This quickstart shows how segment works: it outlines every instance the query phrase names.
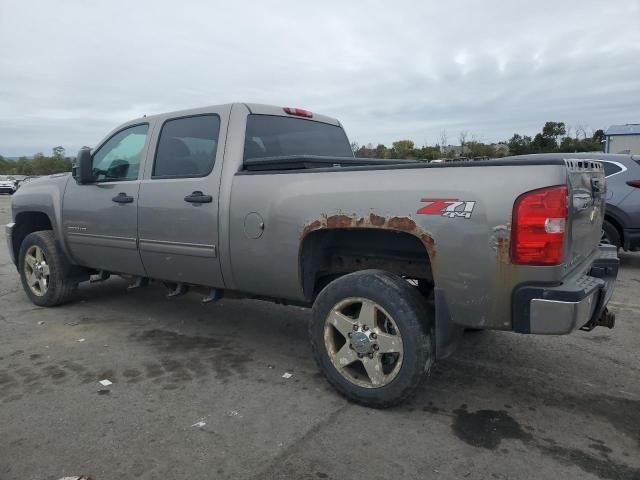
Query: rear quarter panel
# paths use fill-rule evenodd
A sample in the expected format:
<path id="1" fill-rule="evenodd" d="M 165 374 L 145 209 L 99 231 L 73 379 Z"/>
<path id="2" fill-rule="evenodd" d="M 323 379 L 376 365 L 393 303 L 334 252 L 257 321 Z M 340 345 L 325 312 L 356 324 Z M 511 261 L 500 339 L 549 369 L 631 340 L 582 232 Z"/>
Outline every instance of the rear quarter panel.
<path id="1" fill-rule="evenodd" d="M 245 292 L 279 298 L 304 301 L 300 275 L 299 251 L 304 236 L 312 230 L 327 228 L 386 228 L 411 233 L 421 240 L 430 259 L 436 286 L 443 291 L 454 321 L 462 325 L 509 329 L 511 325 L 511 293 L 514 286 L 524 281 L 548 281 L 561 278 L 567 272 L 565 267 L 525 267 L 512 265 L 509 259 L 512 206 L 516 198 L 525 191 L 567 182 L 566 171 L 562 165 L 515 165 L 511 166 L 444 166 L 424 168 L 265 174 L 238 174 L 233 177 L 230 202 L 229 245 L 230 272 L 225 277 L 225 283 Z M 476 203 L 470 218 L 420 214 L 418 210 L 429 204 L 421 201 L 426 198 L 456 199 Z M 258 239 L 251 239 L 245 232 L 245 217 L 251 213 L 256 213 L 264 219 L 264 232 Z"/>

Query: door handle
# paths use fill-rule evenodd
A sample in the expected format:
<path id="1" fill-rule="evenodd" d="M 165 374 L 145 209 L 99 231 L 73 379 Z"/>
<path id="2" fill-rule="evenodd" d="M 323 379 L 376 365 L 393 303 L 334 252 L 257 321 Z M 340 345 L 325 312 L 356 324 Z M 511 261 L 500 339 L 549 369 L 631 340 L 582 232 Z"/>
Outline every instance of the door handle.
<path id="1" fill-rule="evenodd" d="M 120 204 L 131 203 L 134 201 L 134 198 L 130 196 L 123 192 L 122 192 L 112 198 L 112 201 Z"/>
<path id="2" fill-rule="evenodd" d="M 195 191 L 188 195 L 184 197 L 185 202 L 194 203 L 211 203 L 212 201 L 212 196 L 210 195 L 206 195 L 201 191 Z"/>

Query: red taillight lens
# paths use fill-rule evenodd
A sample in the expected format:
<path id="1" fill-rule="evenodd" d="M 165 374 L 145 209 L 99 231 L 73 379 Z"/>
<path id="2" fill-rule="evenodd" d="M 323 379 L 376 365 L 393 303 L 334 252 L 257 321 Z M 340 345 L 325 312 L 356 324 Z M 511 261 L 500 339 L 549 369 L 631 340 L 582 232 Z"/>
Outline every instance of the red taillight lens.
<path id="1" fill-rule="evenodd" d="M 511 257 L 512 263 L 526 265 L 559 265 L 564 259 L 566 225 L 568 216 L 568 190 L 566 185 L 560 185 L 531 191 L 519 196 L 514 205 L 512 226 Z"/>
<path id="2" fill-rule="evenodd" d="M 627 185 L 637 188 L 640 188 L 640 180 L 632 180 L 627 182 L 626 181 Z"/>
<path id="3" fill-rule="evenodd" d="M 313 113 L 309 111 L 302 109 L 298 108 L 284 107 L 283 109 L 286 114 L 293 115 L 307 118 L 311 118 L 313 117 Z"/>

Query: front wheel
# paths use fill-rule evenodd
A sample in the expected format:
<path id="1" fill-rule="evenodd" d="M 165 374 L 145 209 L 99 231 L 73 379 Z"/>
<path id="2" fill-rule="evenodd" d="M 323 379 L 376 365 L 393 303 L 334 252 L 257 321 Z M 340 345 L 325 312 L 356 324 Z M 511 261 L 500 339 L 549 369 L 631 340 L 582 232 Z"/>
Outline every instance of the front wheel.
<path id="1" fill-rule="evenodd" d="M 335 280 L 325 287 L 318 296 L 313 306 L 313 317 L 309 325 L 309 337 L 315 360 L 330 383 L 347 398 L 363 405 L 378 408 L 390 407 L 404 401 L 413 395 L 423 379 L 428 375 L 435 358 L 433 309 L 416 288 L 398 276 L 380 270 L 365 270 L 346 275 Z"/>
<path id="2" fill-rule="evenodd" d="M 19 260 L 19 268 L 23 287 L 30 300 L 36 305 L 48 307 L 68 302 L 72 299 L 75 294 L 78 282 L 74 281 L 70 273 L 70 267 L 64 255 L 57 246 L 53 231 L 38 231 L 28 235 L 21 244 Z"/>

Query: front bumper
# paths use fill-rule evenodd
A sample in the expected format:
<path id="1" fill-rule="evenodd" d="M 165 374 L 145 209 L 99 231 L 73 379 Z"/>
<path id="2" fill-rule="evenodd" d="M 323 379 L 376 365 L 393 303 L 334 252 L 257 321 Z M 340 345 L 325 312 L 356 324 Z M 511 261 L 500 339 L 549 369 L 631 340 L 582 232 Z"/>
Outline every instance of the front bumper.
<path id="1" fill-rule="evenodd" d="M 13 233 L 15 229 L 15 223 L 10 223 L 5 225 L 5 230 L 7 246 L 10 258 L 13 263 L 17 266 L 17 264 L 14 252 L 13 243 Z"/>
<path id="2" fill-rule="evenodd" d="M 611 296 L 617 275 L 619 262 L 615 246 L 600 245 L 598 257 L 594 260 L 588 273 L 570 277 L 558 285 L 522 285 L 515 290 L 513 296 L 513 330 L 520 333 L 549 334 L 567 334 L 599 318 L 604 311 Z"/>
<path id="3" fill-rule="evenodd" d="M 16 189 L 12 187 L 1 187 L 0 185 L 0 193 L 7 193 L 11 194 L 15 193 Z"/>

